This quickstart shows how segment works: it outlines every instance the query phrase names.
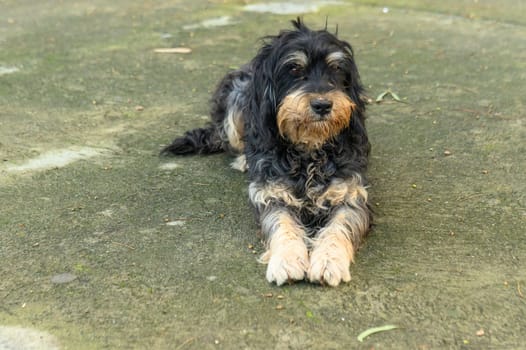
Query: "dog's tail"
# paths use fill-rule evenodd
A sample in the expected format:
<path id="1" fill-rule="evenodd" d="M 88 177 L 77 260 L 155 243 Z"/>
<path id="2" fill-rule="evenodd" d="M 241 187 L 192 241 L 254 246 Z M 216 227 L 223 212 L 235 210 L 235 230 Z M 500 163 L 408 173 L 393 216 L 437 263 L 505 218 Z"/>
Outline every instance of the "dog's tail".
<path id="1" fill-rule="evenodd" d="M 165 147 L 160 151 L 161 155 L 179 155 L 202 154 L 209 154 L 223 152 L 225 149 L 217 128 L 215 125 L 211 124 L 206 127 L 187 131 L 184 135 L 173 140 L 172 143 Z"/>

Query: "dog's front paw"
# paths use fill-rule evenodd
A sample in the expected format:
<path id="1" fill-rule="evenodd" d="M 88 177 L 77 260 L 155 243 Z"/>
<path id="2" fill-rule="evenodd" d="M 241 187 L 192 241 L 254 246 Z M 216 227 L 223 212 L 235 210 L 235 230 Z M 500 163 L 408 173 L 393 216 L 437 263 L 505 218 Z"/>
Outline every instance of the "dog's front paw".
<path id="1" fill-rule="evenodd" d="M 334 287 L 338 285 L 341 281 L 345 282 L 349 282 L 351 278 L 349 269 L 352 257 L 349 255 L 349 251 L 344 247 L 333 244 L 328 244 L 323 242 L 313 250 L 310 257 L 310 266 L 307 274 L 308 278 L 311 282 L 330 285 Z"/>
<path id="2" fill-rule="evenodd" d="M 263 262 L 268 262 L 266 277 L 269 282 L 275 282 L 278 286 L 291 281 L 304 279 L 309 263 L 308 250 L 303 240 L 291 240 L 287 242 L 284 242 L 279 246 L 267 251 L 262 258 Z"/>

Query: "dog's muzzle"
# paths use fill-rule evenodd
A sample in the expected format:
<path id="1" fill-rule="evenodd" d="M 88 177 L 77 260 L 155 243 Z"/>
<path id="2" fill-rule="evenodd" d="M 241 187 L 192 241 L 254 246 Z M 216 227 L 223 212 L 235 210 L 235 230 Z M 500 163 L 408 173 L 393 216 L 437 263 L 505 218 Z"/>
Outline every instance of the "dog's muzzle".
<path id="1" fill-rule="evenodd" d="M 309 149 L 314 149 L 319 147 L 341 132 L 345 128 L 349 125 L 352 112 L 356 105 L 343 91 L 333 90 L 322 94 L 318 93 L 309 93 L 302 90 L 298 90 L 287 95 L 279 106 L 277 116 L 277 123 L 280 135 L 287 139 L 293 143 Z"/>

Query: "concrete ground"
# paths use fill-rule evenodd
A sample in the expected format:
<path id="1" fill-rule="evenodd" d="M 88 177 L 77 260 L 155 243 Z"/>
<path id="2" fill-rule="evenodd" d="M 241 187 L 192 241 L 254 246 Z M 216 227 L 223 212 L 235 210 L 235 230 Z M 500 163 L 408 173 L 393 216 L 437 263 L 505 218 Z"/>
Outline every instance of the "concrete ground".
<path id="1" fill-rule="evenodd" d="M 94 1 L 0 0 L 0 349 L 520 349 L 526 347 L 526 130 L 525 126 L 526 36 L 526 4 L 519 0 L 299 2 L 248 4 L 240 0 Z M 311 27 L 339 27 L 339 35 L 353 44 L 362 78 L 372 99 L 389 90 L 401 98 L 399 103 L 389 94 L 369 107 L 368 126 L 373 148 L 369 173 L 376 225 L 351 270 L 353 281 L 334 289 L 303 283 L 278 287 L 266 283 L 265 267 L 255 260 L 263 248 L 256 236 L 256 226 L 247 202 L 245 175 L 230 169 L 228 155 L 163 159 L 156 156 L 160 147 L 188 128 L 205 124 L 210 92 L 224 72 L 241 65 L 255 55 L 259 37 L 290 27 L 288 21 L 301 13 Z M 367 328 L 394 324 L 400 328 L 371 334 L 361 342 L 356 337 Z M 190 47 L 191 53 L 161 54 L 155 48 Z"/>

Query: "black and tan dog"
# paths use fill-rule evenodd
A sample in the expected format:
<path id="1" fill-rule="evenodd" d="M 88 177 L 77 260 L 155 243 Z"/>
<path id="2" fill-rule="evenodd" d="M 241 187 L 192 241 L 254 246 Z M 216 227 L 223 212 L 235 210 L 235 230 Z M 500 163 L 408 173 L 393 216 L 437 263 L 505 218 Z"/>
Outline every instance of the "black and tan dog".
<path id="1" fill-rule="evenodd" d="M 162 154 L 206 154 L 227 151 L 238 156 L 231 166 L 249 173 L 249 196 L 265 239 L 267 250 L 260 259 L 267 265 L 266 279 L 279 285 L 288 281 L 308 279 L 313 282 L 334 286 L 350 280 L 349 267 L 359 246 L 370 227 L 371 218 L 364 174 L 370 147 L 364 123 L 365 104 L 361 98 L 362 88 L 351 46 L 326 30 L 312 31 L 298 19 L 293 22 L 294 29 L 282 31 L 276 36 L 269 36 L 255 58 L 239 70 L 227 74 L 220 83 L 212 99 L 211 122 L 207 127 L 191 130 L 162 150 Z"/>

